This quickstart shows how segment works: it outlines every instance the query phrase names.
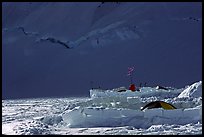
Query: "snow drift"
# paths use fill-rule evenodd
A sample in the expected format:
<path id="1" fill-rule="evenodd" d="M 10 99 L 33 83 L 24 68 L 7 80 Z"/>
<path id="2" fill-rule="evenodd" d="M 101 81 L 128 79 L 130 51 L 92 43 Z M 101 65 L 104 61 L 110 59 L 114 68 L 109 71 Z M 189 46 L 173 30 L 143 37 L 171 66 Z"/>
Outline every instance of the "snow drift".
<path id="1" fill-rule="evenodd" d="M 197 97 L 202 97 L 202 81 L 200 81 L 198 82 L 193 84 L 187 88 L 182 92 L 179 94 L 178 98 L 182 98 Z"/>

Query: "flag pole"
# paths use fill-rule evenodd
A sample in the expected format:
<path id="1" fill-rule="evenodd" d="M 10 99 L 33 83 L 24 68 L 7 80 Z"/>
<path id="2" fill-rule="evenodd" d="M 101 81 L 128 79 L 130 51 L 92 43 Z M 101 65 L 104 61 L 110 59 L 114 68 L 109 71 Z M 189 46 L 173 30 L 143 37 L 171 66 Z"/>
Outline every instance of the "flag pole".
<path id="1" fill-rule="evenodd" d="M 130 76 L 130 83 L 133 84 L 132 76 L 133 70 L 134 72 L 134 67 L 128 67 L 128 72 L 127 76 Z"/>
<path id="2" fill-rule="evenodd" d="M 133 84 L 132 79 L 132 75 L 130 75 L 131 84 Z"/>

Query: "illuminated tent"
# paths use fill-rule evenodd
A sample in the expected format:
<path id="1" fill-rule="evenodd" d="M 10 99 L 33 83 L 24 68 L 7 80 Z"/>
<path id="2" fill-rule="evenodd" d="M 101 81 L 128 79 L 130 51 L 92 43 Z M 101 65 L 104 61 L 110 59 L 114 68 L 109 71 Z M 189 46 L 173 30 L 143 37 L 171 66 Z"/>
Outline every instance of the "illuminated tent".
<path id="1" fill-rule="evenodd" d="M 155 102 L 151 102 L 146 105 L 145 106 L 141 108 L 141 110 L 148 109 L 158 108 L 169 109 L 175 109 L 177 108 L 172 105 L 163 101 L 153 101 Z"/>

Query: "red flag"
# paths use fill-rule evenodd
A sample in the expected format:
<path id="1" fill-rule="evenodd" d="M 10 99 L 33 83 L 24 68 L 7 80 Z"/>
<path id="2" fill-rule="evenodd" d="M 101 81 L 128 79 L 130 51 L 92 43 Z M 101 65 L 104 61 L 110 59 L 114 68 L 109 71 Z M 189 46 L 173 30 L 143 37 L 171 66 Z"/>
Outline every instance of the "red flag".
<path id="1" fill-rule="evenodd" d="M 127 76 L 130 76 L 134 69 L 134 67 L 128 67 L 128 72 Z"/>

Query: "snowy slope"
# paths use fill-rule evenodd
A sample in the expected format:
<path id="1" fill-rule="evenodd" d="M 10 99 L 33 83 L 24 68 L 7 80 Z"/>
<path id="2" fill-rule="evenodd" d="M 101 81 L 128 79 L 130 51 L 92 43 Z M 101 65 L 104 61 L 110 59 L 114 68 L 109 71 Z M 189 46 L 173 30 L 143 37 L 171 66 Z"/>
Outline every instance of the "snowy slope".
<path id="1" fill-rule="evenodd" d="M 94 86 L 97 87 L 111 88 L 128 85 L 128 79 L 125 75 L 128 66 L 135 66 L 136 70 L 133 79 L 136 85 L 146 82 L 151 86 L 158 84 L 178 87 L 182 87 L 188 83 L 201 80 L 201 72 L 202 24 L 201 3 L 169 3 L 161 2 L 157 3 L 145 2 L 138 2 L 134 3 L 128 2 L 123 2 L 117 3 L 113 2 L 101 4 L 101 2 L 71 2 L 63 3 L 41 2 L 36 2 L 3 3 L 2 12 L 2 51 L 3 57 L 2 62 L 3 80 L 3 97 L 11 97 L 9 98 L 48 96 L 57 96 L 88 95 L 87 91 L 90 89 L 90 81 L 94 81 Z M 67 45 L 73 49 L 67 49 L 64 45 Z"/>

